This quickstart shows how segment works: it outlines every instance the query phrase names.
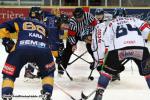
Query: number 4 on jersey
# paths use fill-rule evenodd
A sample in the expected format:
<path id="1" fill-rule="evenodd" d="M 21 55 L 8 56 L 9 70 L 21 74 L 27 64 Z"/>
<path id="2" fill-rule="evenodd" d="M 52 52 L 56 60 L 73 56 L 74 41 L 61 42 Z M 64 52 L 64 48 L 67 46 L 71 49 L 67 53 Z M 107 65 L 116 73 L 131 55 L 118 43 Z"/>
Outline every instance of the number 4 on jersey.
<path id="1" fill-rule="evenodd" d="M 119 26 L 117 26 L 116 33 L 116 38 L 119 38 L 120 37 L 128 34 L 127 30 L 132 31 L 137 31 L 138 35 L 141 35 L 141 33 L 139 29 L 137 27 L 133 28 L 130 24 L 126 24 L 127 28 Z"/>

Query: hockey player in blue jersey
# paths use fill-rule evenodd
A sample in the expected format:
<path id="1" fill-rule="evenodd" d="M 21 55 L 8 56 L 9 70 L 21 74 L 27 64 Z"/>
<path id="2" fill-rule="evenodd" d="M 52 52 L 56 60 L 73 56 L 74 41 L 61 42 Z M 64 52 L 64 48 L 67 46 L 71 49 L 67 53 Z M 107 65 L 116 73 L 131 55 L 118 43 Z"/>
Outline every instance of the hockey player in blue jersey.
<path id="1" fill-rule="evenodd" d="M 0 36 L 3 37 L 3 46 L 4 44 L 6 51 L 10 53 L 9 54 L 6 60 L 4 67 L 2 71 L 3 76 L 2 89 L 2 99 L 5 100 L 12 100 L 13 91 L 14 87 L 14 83 L 17 77 L 19 77 L 20 72 L 23 66 L 28 62 L 36 63 L 39 67 L 41 77 L 42 81 L 42 87 L 43 95 L 42 99 L 45 100 L 51 100 L 52 93 L 53 91 L 54 77 L 55 63 L 54 63 L 52 55 L 50 51 L 48 40 L 48 30 L 43 22 L 42 20 L 41 22 L 43 12 L 42 11 L 39 7 L 34 7 L 30 9 L 30 11 L 29 18 L 18 18 L 5 22 L 0 25 Z M 14 44 L 13 40 L 9 38 L 10 33 L 15 33 L 13 32 L 17 32 L 18 35 L 17 42 Z"/>
<path id="2" fill-rule="evenodd" d="M 51 51 L 53 55 L 56 59 L 56 63 L 58 64 L 58 73 L 61 73 L 61 69 L 59 72 L 60 66 L 60 64 L 59 64 L 61 57 L 62 52 L 64 48 L 63 37 L 62 39 L 64 31 L 59 29 L 59 28 L 56 24 L 56 22 L 58 18 L 59 17 L 55 15 L 51 12 L 52 13 L 45 11 L 43 11 L 43 20 L 46 25 L 46 26 L 48 29 L 49 31 L 50 29 L 50 34 L 48 34 L 49 39 L 48 40 L 48 41 L 50 45 Z M 34 68 L 32 68 L 36 66 L 35 64 L 28 64 L 28 68 L 27 66 L 25 73 L 25 77 L 32 78 L 39 77 L 38 75 L 40 74 L 35 75 L 33 74 L 34 70 Z M 34 65 L 32 66 L 30 65 Z"/>

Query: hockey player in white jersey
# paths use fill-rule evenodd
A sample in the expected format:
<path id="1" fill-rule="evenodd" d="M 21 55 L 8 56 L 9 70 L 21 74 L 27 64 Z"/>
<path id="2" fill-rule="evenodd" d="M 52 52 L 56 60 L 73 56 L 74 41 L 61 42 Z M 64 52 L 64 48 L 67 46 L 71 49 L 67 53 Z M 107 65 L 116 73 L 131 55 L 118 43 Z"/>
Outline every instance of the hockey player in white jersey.
<path id="1" fill-rule="evenodd" d="M 97 21 L 98 24 L 96 25 L 92 33 L 93 33 L 92 36 L 92 41 L 91 46 L 93 53 L 95 61 L 95 66 L 99 64 L 99 63 L 102 64 L 103 64 L 104 54 L 105 54 L 104 51 L 105 53 L 105 48 L 104 41 L 102 39 L 104 34 L 106 30 L 106 22 L 104 22 L 104 10 L 102 9 L 96 9 L 95 12 L 95 17 Z"/>
<path id="2" fill-rule="evenodd" d="M 104 35 L 104 39 L 106 47 L 107 45 L 108 47 L 109 45 L 108 52 L 103 68 L 100 72 L 100 76 L 98 82 L 98 88 L 95 95 L 94 100 L 102 100 L 102 96 L 104 91 L 108 85 L 112 77 L 111 74 L 117 74 L 121 72 L 125 69 L 123 65 L 121 64 L 124 60 L 128 59 L 132 59 L 137 65 L 139 70 L 140 75 L 145 76 L 146 81 L 150 89 L 150 63 L 149 65 L 150 57 L 149 52 L 147 47 L 145 47 L 145 39 L 148 39 L 149 41 L 150 36 L 150 32 L 149 25 L 145 22 L 139 19 L 130 17 L 131 18 L 126 17 L 126 13 L 125 9 L 119 8 L 118 8 L 114 10 L 113 18 L 114 16 L 114 18 L 107 27 L 107 29 Z M 103 51 L 100 53 L 104 53 Z"/>

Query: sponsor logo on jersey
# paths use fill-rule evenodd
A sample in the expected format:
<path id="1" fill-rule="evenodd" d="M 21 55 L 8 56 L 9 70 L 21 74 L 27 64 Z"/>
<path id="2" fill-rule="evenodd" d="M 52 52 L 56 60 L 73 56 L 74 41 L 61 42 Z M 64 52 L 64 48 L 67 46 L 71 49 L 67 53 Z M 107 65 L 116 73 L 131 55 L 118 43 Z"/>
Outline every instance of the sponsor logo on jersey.
<path id="1" fill-rule="evenodd" d="M 6 63 L 4 66 L 3 70 L 1 71 L 4 73 L 8 75 L 12 75 L 10 76 L 14 75 L 14 73 L 16 69 L 16 67 L 12 65 Z"/>
<path id="2" fill-rule="evenodd" d="M 131 49 L 129 50 L 119 50 L 118 52 L 118 56 L 120 61 L 126 59 L 127 58 L 131 58 L 129 57 L 135 58 L 141 60 L 142 60 L 143 56 L 143 50 Z"/>
<path id="3" fill-rule="evenodd" d="M 128 41 L 124 41 L 124 44 L 135 44 L 137 42 L 135 40 L 132 40 Z"/>
<path id="4" fill-rule="evenodd" d="M 45 48 L 46 46 L 47 45 L 43 42 L 36 41 L 32 40 L 21 40 L 19 44 L 19 46 L 32 46 L 40 48 Z"/>
<path id="5" fill-rule="evenodd" d="M 98 39 L 98 43 L 101 43 L 102 38 L 101 40 L 102 36 L 101 37 L 102 34 L 101 29 L 98 29 L 97 32 Z"/>

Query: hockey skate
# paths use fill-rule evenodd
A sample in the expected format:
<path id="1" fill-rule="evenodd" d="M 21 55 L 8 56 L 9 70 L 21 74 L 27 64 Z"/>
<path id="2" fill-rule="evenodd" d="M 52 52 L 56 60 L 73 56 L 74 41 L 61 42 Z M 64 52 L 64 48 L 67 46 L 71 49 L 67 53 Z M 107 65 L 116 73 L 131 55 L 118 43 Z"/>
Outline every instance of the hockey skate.
<path id="1" fill-rule="evenodd" d="M 104 91 L 103 89 L 98 89 L 96 92 L 95 96 L 93 100 L 102 100 L 102 96 Z"/>
<path id="2" fill-rule="evenodd" d="M 51 94 L 47 92 L 45 92 L 42 90 L 41 89 L 42 99 L 43 100 L 53 100 L 51 98 Z"/>
<path id="3" fill-rule="evenodd" d="M 32 73 L 31 70 L 30 70 L 27 68 L 26 67 L 24 77 L 27 78 L 34 79 L 32 78 L 37 78 L 37 76 Z"/>
<path id="4" fill-rule="evenodd" d="M 3 95 L 2 98 L 2 100 L 12 100 L 12 95 Z"/>
<path id="5" fill-rule="evenodd" d="M 120 79 L 120 74 L 115 74 L 117 75 L 112 75 L 112 80 L 111 81 L 121 80 Z"/>

